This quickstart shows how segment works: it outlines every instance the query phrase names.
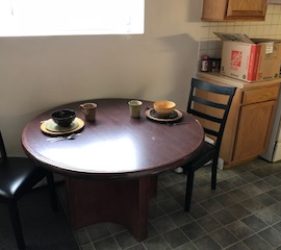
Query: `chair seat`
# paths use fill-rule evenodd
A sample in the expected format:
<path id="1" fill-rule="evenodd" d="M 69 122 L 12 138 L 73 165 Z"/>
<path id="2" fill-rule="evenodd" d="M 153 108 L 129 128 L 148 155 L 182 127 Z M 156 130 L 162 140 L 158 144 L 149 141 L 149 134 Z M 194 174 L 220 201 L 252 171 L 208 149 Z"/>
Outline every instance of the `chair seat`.
<path id="1" fill-rule="evenodd" d="M 4 162 L 0 162 L 0 195 L 1 199 L 13 199 L 18 197 L 28 188 L 33 186 L 37 182 L 45 176 L 44 169 L 36 168 L 29 159 L 25 158 L 16 157 L 12 157 Z"/>
<path id="2" fill-rule="evenodd" d="M 192 169 L 195 170 L 201 167 L 208 162 L 213 158 L 214 154 L 216 154 L 216 150 L 215 146 L 207 142 L 204 142 L 202 146 L 200 148 L 197 154 L 192 159 L 190 163 L 183 167 L 185 173 Z"/>

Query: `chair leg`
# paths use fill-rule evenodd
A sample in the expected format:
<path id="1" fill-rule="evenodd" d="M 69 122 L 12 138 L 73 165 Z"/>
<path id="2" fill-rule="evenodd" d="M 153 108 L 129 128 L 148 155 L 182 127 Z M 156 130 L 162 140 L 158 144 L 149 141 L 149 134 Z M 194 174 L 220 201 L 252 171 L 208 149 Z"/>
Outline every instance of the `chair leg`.
<path id="1" fill-rule="evenodd" d="M 211 189 L 214 190 L 216 189 L 217 179 L 217 171 L 218 157 L 215 157 L 213 160 L 212 166 L 211 181 Z"/>
<path id="2" fill-rule="evenodd" d="M 187 174 L 186 192 L 185 195 L 185 211 L 190 211 L 192 196 L 193 187 L 194 177 L 194 171 L 189 171 Z"/>
<path id="3" fill-rule="evenodd" d="M 57 194 L 55 188 L 54 180 L 53 175 L 52 173 L 48 173 L 47 176 L 47 181 L 50 194 L 50 198 L 52 207 L 54 211 L 57 211 L 58 209 Z"/>
<path id="4" fill-rule="evenodd" d="M 9 204 L 9 211 L 12 224 L 13 229 L 15 236 L 17 244 L 19 250 L 26 250 L 25 244 L 23 236 L 21 224 L 16 201 L 12 200 Z"/>

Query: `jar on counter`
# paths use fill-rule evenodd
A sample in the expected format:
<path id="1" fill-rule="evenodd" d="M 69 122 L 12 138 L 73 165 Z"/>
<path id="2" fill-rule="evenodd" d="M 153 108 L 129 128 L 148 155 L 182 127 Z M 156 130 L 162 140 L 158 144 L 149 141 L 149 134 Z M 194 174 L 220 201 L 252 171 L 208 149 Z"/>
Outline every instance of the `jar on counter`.
<path id="1" fill-rule="evenodd" d="M 201 66 L 200 68 L 201 72 L 208 72 L 209 70 L 209 57 L 207 55 L 203 55 L 205 56 L 202 56 L 201 62 Z"/>

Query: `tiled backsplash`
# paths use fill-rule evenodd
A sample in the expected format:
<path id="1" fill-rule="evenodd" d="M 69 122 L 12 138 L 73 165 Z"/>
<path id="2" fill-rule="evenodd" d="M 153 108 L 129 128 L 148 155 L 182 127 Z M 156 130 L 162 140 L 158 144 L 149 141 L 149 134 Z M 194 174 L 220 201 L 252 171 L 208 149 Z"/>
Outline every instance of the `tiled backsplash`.
<path id="1" fill-rule="evenodd" d="M 281 5 L 270 5 L 269 4 L 265 21 L 250 21 L 228 22 L 201 22 L 201 31 L 200 47 L 199 54 L 200 59 L 202 55 L 207 55 L 211 57 L 220 57 L 221 51 L 221 43 L 214 33 L 214 32 L 235 33 L 242 33 L 246 34 L 250 37 L 266 38 L 281 39 Z"/>

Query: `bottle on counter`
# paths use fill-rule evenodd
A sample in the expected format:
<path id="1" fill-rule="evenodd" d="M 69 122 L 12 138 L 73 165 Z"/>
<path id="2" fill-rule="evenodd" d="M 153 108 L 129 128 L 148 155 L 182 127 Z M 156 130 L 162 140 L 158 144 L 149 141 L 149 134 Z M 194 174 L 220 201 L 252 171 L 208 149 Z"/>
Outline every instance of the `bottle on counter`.
<path id="1" fill-rule="evenodd" d="M 201 63 L 201 69 L 200 67 L 201 72 L 208 72 L 209 70 L 209 57 L 207 55 L 203 55 L 205 56 L 202 56 Z"/>

